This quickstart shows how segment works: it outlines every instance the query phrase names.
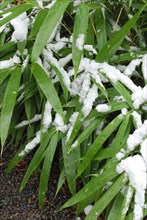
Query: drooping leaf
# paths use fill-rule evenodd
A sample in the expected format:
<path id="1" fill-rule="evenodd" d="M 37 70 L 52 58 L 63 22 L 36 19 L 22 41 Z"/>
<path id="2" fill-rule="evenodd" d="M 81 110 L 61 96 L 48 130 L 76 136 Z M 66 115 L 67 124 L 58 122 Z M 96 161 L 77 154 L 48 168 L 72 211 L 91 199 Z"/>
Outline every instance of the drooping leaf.
<path id="1" fill-rule="evenodd" d="M 29 165 L 27 170 L 22 181 L 20 188 L 20 193 L 23 190 L 29 179 L 34 170 L 36 169 L 45 155 L 45 154 L 43 155 L 44 152 L 47 146 L 55 131 L 55 129 L 53 128 L 51 128 L 48 133 L 44 135 L 41 141 L 41 143 L 34 156 L 32 160 L 31 161 L 30 165 Z"/>
<path id="2" fill-rule="evenodd" d="M 40 207 L 43 207 L 45 196 L 46 194 L 48 181 L 50 173 L 52 163 L 54 156 L 58 141 L 58 133 L 56 132 L 51 139 L 51 140 L 47 148 L 45 157 L 42 169 L 40 178 L 39 191 L 39 203 Z"/>
<path id="3" fill-rule="evenodd" d="M 51 104 L 54 109 L 57 113 L 61 115 L 62 119 L 64 117 L 63 114 L 64 116 L 60 100 L 57 93 L 55 88 L 50 79 L 42 68 L 42 67 L 39 66 L 39 64 L 33 64 L 32 72 L 36 80 L 39 85 L 39 86 L 46 97 Z"/>
<path id="4" fill-rule="evenodd" d="M 122 174 L 113 184 L 105 194 L 99 199 L 91 210 L 90 212 L 85 219 L 86 220 L 96 220 L 106 207 L 112 200 L 116 195 L 122 188 L 128 180 L 129 179 L 125 178 L 125 174 Z"/>
<path id="5" fill-rule="evenodd" d="M 96 58 L 96 61 L 99 62 L 108 61 L 116 52 L 123 41 L 129 30 L 134 26 L 140 15 L 144 9 L 147 5 L 145 5 L 128 21 L 115 35 L 110 38 L 108 42 L 102 49 L 98 54 Z"/>
<path id="6" fill-rule="evenodd" d="M 13 112 L 14 107 L 15 105 L 17 94 L 20 82 L 21 76 L 21 68 L 16 68 L 11 74 L 7 87 L 5 93 L 4 98 L 2 103 L 2 107 L 0 121 L 0 133 L 2 148 L 2 152 L 3 150 L 3 146 L 5 142 L 7 137 L 10 124 Z"/>
<path id="7" fill-rule="evenodd" d="M 80 165 L 78 170 L 77 173 L 77 177 L 82 173 L 91 162 L 94 157 L 99 150 L 102 146 L 103 144 L 107 139 L 119 125 L 122 121 L 124 117 L 120 117 L 120 115 L 118 116 L 112 121 L 108 124 L 100 134 L 95 140 L 91 146 L 87 151 L 84 157 L 83 158 L 81 165 Z"/>
<path id="8" fill-rule="evenodd" d="M 87 32 L 88 26 L 88 17 L 89 13 L 88 12 L 88 8 L 87 4 L 85 4 L 81 3 L 78 8 L 76 14 L 74 25 L 73 36 L 72 52 L 72 56 L 74 68 L 74 74 L 76 78 L 78 70 L 82 55 L 83 51 L 84 44 Z M 81 46 L 83 48 L 78 48 L 77 45 L 77 41 L 80 37 L 81 35 L 83 39 L 81 39 Z M 83 40 L 83 43 L 82 41 Z"/>
<path id="9" fill-rule="evenodd" d="M 69 0 L 61 0 L 63 1 L 57 0 L 50 10 L 49 10 L 47 15 L 43 23 L 40 28 L 35 41 L 33 48 L 31 58 L 33 63 L 34 62 L 35 62 L 42 52 L 43 49 L 49 38 L 59 21 L 66 9 L 69 3 Z"/>

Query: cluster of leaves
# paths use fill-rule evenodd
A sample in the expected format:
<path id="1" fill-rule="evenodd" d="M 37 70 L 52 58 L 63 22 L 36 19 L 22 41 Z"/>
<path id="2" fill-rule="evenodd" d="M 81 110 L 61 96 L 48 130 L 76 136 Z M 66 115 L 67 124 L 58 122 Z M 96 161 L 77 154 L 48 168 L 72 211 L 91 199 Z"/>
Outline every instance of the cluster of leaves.
<path id="1" fill-rule="evenodd" d="M 94 107 L 86 118 L 82 116 L 82 105 L 79 101 L 79 96 L 71 96 L 63 81 L 60 71 L 50 62 L 50 72 L 54 70 L 59 79 L 53 84 L 52 79 L 47 75 L 45 71 L 37 62 L 39 57 L 43 60 L 42 52 L 59 21 L 61 20 L 60 34 L 65 37 L 73 36 L 73 42 L 69 41 L 67 46 L 58 51 L 54 51 L 54 55 L 57 59 L 61 59 L 72 53 L 72 61 L 64 68 L 74 66 L 74 76 L 70 76 L 73 81 L 80 74 L 78 70 L 82 56 L 100 62 L 107 62 L 112 65 L 116 66 L 121 65 L 126 65 L 134 59 L 141 57 L 146 53 L 145 27 L 146 23 L 145 11 L 147 11 L 145 1 L 95 1 L 83 1 L 75 8 L 72 1 L 64 0 L 57 0 L 53 6 L 49 9 L 45 8 L 41 8 L 35 0 L 27 0 L 24 4 L 17 6 L 11 4 L 11 8 L 6 6 L 14 1 L 10 0 L 6 0 L 1 3 L 1 8 L 0 17 L 11 11 L 11 14 L 1 20 L 1 26 L 7 24 L 8 31 L 3 31 L 0 35 L 0 56 L 2 61 L 8 60 L 12 57 L 19 51 L 21 62 L 9 68 L 2 69 L 0 75 L 0 120 L 0 134 L 2 147 L 1 152 L 5 151 L 7 136 L 11 137 L 15 144 L 19 149 L 9 165 L 7 172 L 8 173 L 14 168 L 16 164 L 26 156 L 27 152 L 20 156 L 20 154 L 25 148 L 26 144 L 33 139 L 37 131 L 41 131 L 41 139 L 38 147 L 32 153 L 33 157 L 27 170 L 21 185 L 20 192 L 24 188 L 33 172 L 40 166 L 42 166 L 39 188 L 39 203 L 42 208 L 47 189 L 50 172 L 55 154 L 59 157 L 60 172 L 57 190 L 57 194 L 66 180 L 73 197 L 61 208 L 65 208 L 77 204 L 77 215 L 89 204 L 95 204 L 88 216 L 87 214 L 86 220 L 95 219 L 105 210 L 105 219 L 132 219 L 133 213 L 133 193 L 128 206 L 128 213 L 123 214 L 126 198 L 120 191 L 125 186 L 130 187 L 128 179 L 124 179 L 124 173 L 120 175 L 116 172 L 116 167 L 119 162 L 115 156 L 122 148 L 126 149 L 126 142 L 129 136 L 135 129 L 135 124 L 130 113 L 134 110 L 129 89 L 119 82 L 115 84 L 108 79 L 103 88 L 94 82 L 98 87 L 99 91 L 99 97 L 95 102 L 94 106 L 99 103 L 108 102 L 112 109 L 108 112 L 102 113 L 97 112 Z M 57 131 L 55 126 L 51 124 L 47 132 L 42 132 L 44 107 L 47 99 L 53 108 L 52 115 L 54 119 L 56 112 L 61 116 L 65 124 L 68 124 L 71 116 L 75 112 L 79 113 L 68 141 L 66 141 L 66 132 Z M 19 41 L 15 42 L 11 41 L 11 37 L 13 30 L 9 22 L 24 12 L 27 12 L 30 22 L 28 37 L 25 41 Z M 97 55 L 90 55 L 87 51 L 76 48 L 75 43 L 80 33 L 85 36 L 85 44 L 90 44 L 98 51 Z M 22 121 L 26 120 L 30 121 L 37 114 L 41 114 L 42 120 L 33 123 L 29 123 L 25 126 L 17 128 L 17 125 Z M 138 75 L 133 79 L 137 85 L 144 86 L 145 82 L 142 75 L 141 69 L 138 66 Z M 83 187 L 80 191 L 76 193 L 77 187 L 77 180 L 82 179 Z M 24 62 L 26 58 L 23 52 L 25 48 L 28 50 L 28 62 L 24 68 Z M 114 101 L 115 96 L 122 96 L 125 100 L 118 102 Z M 120 117 L 121 109 L 127 108 L 128 113 Z M 103 121 L 103 127 L 97 135 L 97 129 Z M 104 188 L 109 181 L 113 183 L 110 188 Z M 144 111 L 139 109 L 140 116 L 144 119 Z M 120 25 L 119 31 L 114 28 L 114 24 Z M 24 146 L 20 148 L 20 141 L 24 139 Z M 74 148 L 71 145 L 77 141 L 78 146 Z M 139 148 L 137 148 L 132 154 L 139 152 Z M 52 38 L 52 43 L 56 43 L 56 39 Z M 127 15 L 132 14 L 131 20 Z M 135 46 L 139 50 L 132 50 Z M 130 40 L 126 39 L 127 33 Z M 45 1 L 44 6 L 49 3 Z M 64 113 L 66 110 L 66 118 Z M 89 125 L 86 126 L 87 121 Z"/>

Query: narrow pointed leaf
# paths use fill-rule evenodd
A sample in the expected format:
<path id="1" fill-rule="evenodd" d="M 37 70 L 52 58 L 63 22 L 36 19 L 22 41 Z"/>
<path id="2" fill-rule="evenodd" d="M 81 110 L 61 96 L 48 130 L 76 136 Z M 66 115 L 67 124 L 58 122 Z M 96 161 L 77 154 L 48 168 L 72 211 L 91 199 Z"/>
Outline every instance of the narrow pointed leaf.
<path id="1" fill-rule="evenodd" d="M 56 132 L 53 136 L 46 151 L 46 153 L 42 169 L 41 173 L 39 189 L 39 203 L 40 207 L 43 207 L 44 202 L 47 189 L 47 186 L 50 173 L 52 163 L 54 156 L 58 141 L 58 133 Z"/>
<path id="2" fill-rule="evenodd" d="M 1 20 L 0 25 L 0 27 L 7 23 L 24 12 L 25 12 L 32 8 L 33 6 L 29 4 L 24 4 L 20 5 L 14 8 L 11 9 L 13 10 L 12 13 L 10 9 L 10 15 L 9 15 Z M 9 13 L 9 10 L 8 11 Z"/>
<path id="3" fill-rule="evenodd" d="M 84 171 L 91 162 L 94 157 L 99 150 L 107 139 L 114 131 L 117 128 L 124 118 L 125 117 L 120 117 L 120 115 L 115 118 L 114 119 L 114 120 L 110 122 L 112 123 L 109 123 L 95 140 L 91 146 L 87 151 L 80 166 L 79 167 L 77 174 L 77 177 Z"/>
<path id="4" fill-rule="evenodd" d="M 34 156 L 26 172 L 20 187 L 20 193 L 23 190 L 29 179 L 34 170 L 36 169 L 45 155 L 43 155 L 44 152 L 47 146 L 47 145 L 52 137 L 53 133 L 54 135 L 55 130 L 52 128 L 51 128 L 48 133 L 49 134 L 45 134 L 45 136 L 43 136 L 41 143 Z"/>
<path id="5" fill-rule="evenodd" d="M 85 186 L 70 199 L 60 208 L 62 209 L 66 208 L 78 203 L 83 200 L 90 196 L 95 192 L 99 190 L 103 187 L 104 187 L 106 183 L 110 181 L 118 175 L 115 170 L 116 168 L 116 163 L 114 164 L 112 163 L 110 167 L 106 170 L 102 171 L 104 172 L 100 174 L 96 177 L 93 177 Z"/>
<path id="6" fill-rule="evenodd" d="M 35 62 L 42 52 L 42 51 L 48 40 L 53 31 L 60 20 L 61 17 L 65 11 L 69 3 L 69 0 L 57 0 L 56 2 L 49 11 L 48 14 L 45 19 L 41 27 L 40 28 L 35 41 L 32 52 L 32 61 Z"/>
<path id="7" fill-rule="evenodd" d="M 99 62 L 108 61 L 116 52 L 126 36 L 130 29 L 134 26 L 140 15 L 144 9 L 147 5 L 147 4 L 146 4 L 123 26 L 119 31 L 110 38 L 108 42 L 102 49 L 99 53 L 96 58 L 96 61 Z"/>
<path id="8" fill-rule="evenodd" d="M 54 109 L 57 113 L 61 115 L 62 119 L 63 117 L 63 112 L 60 100 L 57 93 L 55 88 L 50 79 L 45 72 L 38 64 L 34 64 L 32 70 L 34 76 L 36 80 L 39 85 L 39 86 L 46 97 L 51 104 Z"/>
<path id="9" fill-rule="evenodd" d="M 88 25 L 88 17 L 89 15 L 88 10 L 88 6 L 85 4 L 80 4 L 77 10 L 75 19 L 73 35 L 72 53 L 73 62 L 75 73 L 75 78 L 77 75 L 78 70 L 82 55 L 83 51 L 83 49 L 86 36 Z M 83 48 L 79 49 L 78 50 L 77 43 L 77 39 L 82 35 L 84 38 L 84 42 L 80 42 L 84 44 L 83 45 L 80 46 Z"/>
<path id="10" fill-rule="evenodd" d="M 21 74 L 21 68 L 17 68 L 13 71 L 15 72 L 12 72 L 7 86 L 4 97 L 2 104 L 1 116 L 0 121 L 0 134 L 2 146 L 3 146 L 6 140 L 8 133 L 11 120 L 16 99 L 19 86 L 20 82 Z"/>
<path id="11" fill-rule="evenodd" d="M 125 174 L 122 174 L 113 184 L 107 192 L 99 199 L 91 210 L 90 212 L 85 219 L 86 220 L 97 220 L 97 219 L 99 216 L 103 211 L 116 195 L 122 188 L 124 186 L 128 179 L 126 177 L 125 179 Z"/>

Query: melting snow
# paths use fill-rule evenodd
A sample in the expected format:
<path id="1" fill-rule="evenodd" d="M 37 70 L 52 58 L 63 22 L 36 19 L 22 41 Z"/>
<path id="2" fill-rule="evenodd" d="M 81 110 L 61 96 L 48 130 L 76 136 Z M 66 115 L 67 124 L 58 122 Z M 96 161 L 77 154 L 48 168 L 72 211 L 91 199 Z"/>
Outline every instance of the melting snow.
<path id="1" fill-rule="evenodd" d="M 82 51 L 83 50 L 84 42 L 84 38 L 85 38 L 84 34 L 79 34 L 78 38 L 76 40 L 76 46 L 78 50 Z"/>

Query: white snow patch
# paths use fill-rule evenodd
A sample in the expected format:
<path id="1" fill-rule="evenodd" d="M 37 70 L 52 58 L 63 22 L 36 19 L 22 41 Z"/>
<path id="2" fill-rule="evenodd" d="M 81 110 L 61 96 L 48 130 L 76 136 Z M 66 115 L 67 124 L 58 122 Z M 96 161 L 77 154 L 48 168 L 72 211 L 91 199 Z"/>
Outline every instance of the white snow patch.
<path id="1" fill-rule="evenodd" d="M 124 171 L 126 172 L 129 178 L 131 184 L 135 189 L 135 203 L 134 212 L 134 216 L 133 220 L 141 220 L 143 216 L 143 210 L 145 199 L 146 180 L 146 167 L 143 158 L 139 155 L 134 155 L 136 156 L 131 156 L 121 161 L 117 166 L 116 170 L 119 174 L 123 172 Z"/>
<path id="2" fill-rule="evenodd" d="M 82 111 L 84 115 L 84 117 L 87 117 L 91 110 L 94 102 L 98 96 L 98 91 L 97 91 L 98 89 L 96 85 L 93 85 L 92 88 L 90 88 L 88 93 L 83 103 L 84 105 L 82 109 Z"/>
<path id="3" fill-rule="evenodd" d="M 12 67 L 16 64 L 20 63 L 21 62 L 19 57 L 16 55 L 14 55 L 12 59 L 11 57 L 9 60 L 0 61 L 0 69 L 4 69 Z"/>
<path id="4" fill-rule="evenodd" d="M 147 135 L 147 120 L 145 120 L 141 127 L 137 128 L 133 133 L 134 134 L 130 134 L 127 140 L 127 146 L 129 151 L 133 151 L 136 147 L 142 143 L 144 139 Z"/>
<path id="5" fill-rule="evenodd" d="M 66 142 L 68 142 L 70 138 L 73 128 L 79 114 L 78 112 L 74 112 L 71 116 L 69 120 L 69 122 L 70 122 L 68 126 L 68 130 L 66 138 Z"/>
<path id="6" fill-rule="evenodd" d="M 84 210 L 85 215 L 88 215 L 91 210 L 93 207 L 92 205 L 88 205 Z"/>
<path id="7" fill-rule="evenodd" d="M 50 124 L 51 124 L 52 120 L 52 113 L 51 115 L 52 107 L 51 105 L 48 100 L 45 105 L 43 119 L 43 127 L 42 131 L 45 133 L 48 129 Z"/>
<path id="8" fill-rule="evenodd" d="M 132 114 L 133 117 L 137 128 L 141 127 L 142 125 L 141 115 L 137 112 L 135 111 L 133 111 Z"/>
<path id="9" fill-rule="evenodd" d="M 132 60 L 126 68 L 124 72 L 125 75 L 130 76 L 132 75 L 135 70 L 137 66 L 139 66 L 142 61 L 142 59 L 134 59 L 136 60 Z"/>
<path id="10" fill-rule="evenodd" d="M 144 88 L 138 87 L 137 88 L 133 93 L 132 92 L 131 98 L 133 102 L 133 105 L 135 109 L 138 109 L 140 106 L 141 105 L 146 102 L 147 102 L 147 85 L 145 85 Z"/>
<path id="11" fill-rule="evenodd" d="M 25 120 L 20 123 L 14 127 L 17 128 L 15 129 L 20 128 L 33 123 L 38 121 L 41 120 L 41 114 L 36 114 L 33 118 L 29 120 Z"/>
<path id="12" fill-rule="evenodd" d="M 84 49 L 88 51 L 94 53 L 92 54 L 97 54 L 97 52 L 94 48 L 93 45 L 86 45 L 88 44 L 84 45 Z"/>
<path id="13" fill-rule="evenodd" d="M 53 123 L 54 127 L 55 126 L 57 131 L 59 131 L 63 132 L 63 133 L 67 131 L 67 125 L 65 125 L 63 120 L 61 116 L 57 113 L 56 114 L 55 119 Z"/>
<path id="14" fill-rule="evenodd" d="M 106 104 L 100 104 L 96 106 L 96 110 L 99 112 L 107 112 L 111 110 L 111 106 L 110 106 Z"/>
<path id="15" fill-rule="evenodd" d="M 76 40 L 76 46 L 79 51 L 82 51 L 83 50 L 84 42 L 85 35 L 83 34 L 79 34 L 77 39 Z"/>
<path id="16" fill-rule="evenodd" d="M 147 81 L 147 54 L 145 54 L 142 59 L 142 70 L 143 76 L 145 81 Z"/>
<path id="17" fill-rule="evenodd" d="M 12 20 L 10 22 L 13 27 L 14 27 L 14 31 L 11 38 L 11 41 L 15 41 L 15 42 L 19 41 L 23 41 L 26 40 L 28 32 L 29 22 L 29 18 L 27 16 L 26 12 L 23 13 Z"/>
<path id="18" fill-rule="evenodd" d="M 127 115 L 127 111 L 128 112 L 126 108 L 123 108 L 121 111 L 122 116 L 123 115 Z"/>
<path id="19" fill-rule="evenodd" d="M 140 152 L 146 164 L 147 167 L 147 139 L 146 137 L 142 143 L 141 142 L 141 147 Z"/>

